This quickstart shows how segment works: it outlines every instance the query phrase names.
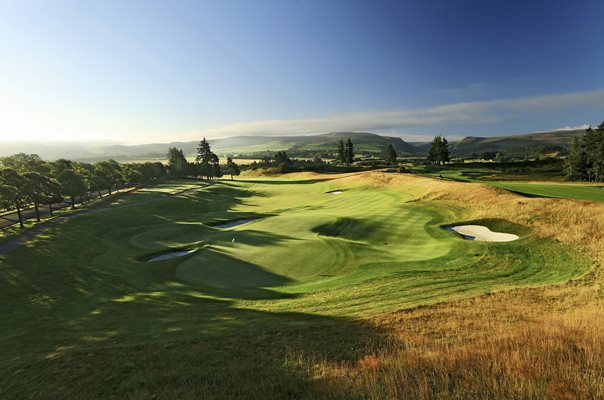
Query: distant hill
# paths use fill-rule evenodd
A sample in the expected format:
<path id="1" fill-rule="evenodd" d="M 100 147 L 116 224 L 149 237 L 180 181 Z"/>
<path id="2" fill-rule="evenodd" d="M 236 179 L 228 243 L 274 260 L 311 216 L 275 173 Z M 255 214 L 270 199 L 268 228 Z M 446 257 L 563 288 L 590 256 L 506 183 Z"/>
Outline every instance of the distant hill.
<path id="1" fill-rule="evenodd" d="M 398 137 L 382 136 L 377 134 L 362 132 L 333 132 L 319 135 L 295 136 L 237 136 L 210 140 L 211 147 L 219 156 L 232 155 L 256 155 L 269 151 L 278 151 L 283 150 L 293 152 L 334 151 L 340 139 L 346 140 L 350 137 L 354 144 L 357 153 L 364 152 L 380 153 L 391 143 L 399 155 L 426 154 L 430 147 L 430 141 L 409 143 Z M 21 152 L 38 154 L 42 157 L 49 160 L 61 158 L 90 162 L 112 158 L 118 161 L 141 160 L 164 160 L 169 147 L 181 148 L 187 156 L 195 156 L 198 141 L 189 141 L 185 142 L 156 143 L 137 145 L 114 145 L 87 143 L 11 143 L 1 143 L 0 148 L 0 157 Z M 452 154 L 468 155 L 472 153 L 495 152 L 537 146 L 558 146 L 570 148 L 573 137 L 584 135 L 585 129 L 563 130 L 492 137 L 483 137 L 469 136 L 459 141 L 450 141 Z"/>
<path id="2" fill-rule="evenodd" d="M 470 136 L 466 137 L 460 141 L 452 143 L 451 148 L 453 154 L 466 154 L 488 152 L 494 152 L 536 146 L 558 146 L 570 149 L 574 137 L 581 136 L 586 132 L 583 128 L 577 130 L 564 130 L 513 135 L 493 137 L 474 137 Z"/>
<path id="3" fill-rule="evenodd" d="M 371 133 L 353 132 L 334 132 L 320 135 L 298 136 L 239 136 L 209 140 L 214 152 L 222 156 L 227 155 L 237 155 L 259 153 L 269 151 L 326 151 L 335 150 L 340 139 L 346 140 L 351 137 L 357 152 L 381 152 L 391 143 L 399 154 L 408 154 L 417 152 L 416 148 L 398 137 L 383 136 Z M 72 143 L 42 144 L 26 143 L 16 143 L 2 144 L 0 151 L 0 156 L 10 155 L 18 152 L 35 153 L 46 159 L 65 158 L 82 161 L 94 161 L 112 158 L 121 161 L 132 160 L 153 159 L 164 160 L 169 147 L 176 147 L 182 149 L 186 156 L 194 156 L 199 141 L 188 141 L 186 142 L 156 143 L 137 145 L 107 145 Z"/>

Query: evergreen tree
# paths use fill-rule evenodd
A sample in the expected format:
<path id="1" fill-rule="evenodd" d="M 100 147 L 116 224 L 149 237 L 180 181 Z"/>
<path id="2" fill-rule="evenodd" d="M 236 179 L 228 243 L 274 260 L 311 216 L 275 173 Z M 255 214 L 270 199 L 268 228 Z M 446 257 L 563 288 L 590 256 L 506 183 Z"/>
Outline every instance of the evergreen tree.
<path id="1" fill-rule="evenodd" d="M 599 182 L 604 181 L 604 122 L 595 129 L 588 128 L 581 139 L 580 146 L 578 138 L 574 138 L 571 152 L 567 158 L 565 164 L 567 177 L 569 180 L 588 181 L 594 181 Z"/>
<path id="2" fill-rule="evenodd" d="M 197 155 L 196 160 L 199 165 L 201 175 L 206 177 L 207 179 L 211 179 L 214 177 L 219 177 L 222 175 L 220 171 L 219 163 L 219 159 L 217 155 L 212 152 L 209 142 L 204 138 L 200 142 L 197 149 Z"/>
<path id="3" fill-rule="evenodd" d="M 580 150 L 578 138 L 576 136 L 573 138 L 573 142 L 570 154 L 566 159 L 565 166 L 567 177 L 570 180 L 581 180 L 580 155 Z"/>
<path id="4" fill-rule="evenodd" d="M 449 161 L 449 154 L 448 141 L 440 135 L 435 136 L 431 144 L 431 147 L 428 154 L 428 160 L 433 163 L 442 164 Z"/>
<path id="5" fill-rule="evenodd" d="M 279 166 L 288 166 L 292 164 L 292 160 L 290 159 L 285 151 L 279 151 L 275 153 L 275 163 Z"/>
<path id="6" fill-rule="evenodd" d="M 439 150 L 439 158 L 442 163 L 443 164 L 450 161 L 450 155 L 448 143 L 447 139 L 444 136 L 441 140 L 441 142 Z"/>
<path id="7" fill-rule="evenodd" d="M 227 173 L 231 175 L 231 180 L 233 180 L 233 176 L 239 176 L 240 174 L 240 170 L 238 165 L 229 157 L 228 159 L 227 157 Z"/>
<path id="8" fill-rule="evenodd" d="M 354 147 L 352 142 L 350 138 L 348 138 L 347 143 L 346 141 L 344 156 L 345 154 L 344 161 L 347 165 L 348 165 L 352 164 L 354 159 Z"/>
<path id="9" fill-rule="evenodd" d="M 337 156 L 337 161 L 343 164 L 346 160 L 345 155 L 345 145 L 343 139 L 340 139 L 338 143 Z"/>
<path id="10" fill-rule="evenodd" d="M 386 150 L 386 155 L 385 159 L 387 164 L 392 165 L 397 163 L 397 154 L 392 144 L 389 144 Z"/>

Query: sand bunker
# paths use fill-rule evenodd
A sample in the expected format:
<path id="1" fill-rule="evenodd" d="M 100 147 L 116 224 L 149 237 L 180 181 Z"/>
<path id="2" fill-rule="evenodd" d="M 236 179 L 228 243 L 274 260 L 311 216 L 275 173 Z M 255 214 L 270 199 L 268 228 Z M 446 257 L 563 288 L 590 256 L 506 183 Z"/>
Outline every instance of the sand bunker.
<path id="1" fill-rule="evenodd" d="M 222 229 L 230 228 L 233 227 L 247 223 L 255 220 L 259 218 L 252 218 L 250 219 L 242 219 L 230 221 L 217 225 L 212 225 L 213 228 Z"/>
<path id="2" fill-rule="evenodd" d="M 335 191 L 330 191 L 326 192 L 326 194 L 337 195 L 337 194 L 341 194 L 343 192 L 340 190 L 333 190 Z"/>
<path id="3" fill-rule="evenodd" d="M 519 236 L 510 233 L 494 232 L 485 226 L 477 225 L 461 225 L 459 226 L 451 226 L 444 228 L 446 229 L 460 234 L 464 239 L 469 240 L 496 242 L 506 242 L 519 239 Z"/>
<path id="4" fill-rule="evenodd" d="M 167 253 L 162 254 L 149 259 L 147 262 L 151 262 L 167 260 L 170 259 L 184 256 L 194 252 L 196 250 L 183 250 L 179 251 L 175 251 Z"/>

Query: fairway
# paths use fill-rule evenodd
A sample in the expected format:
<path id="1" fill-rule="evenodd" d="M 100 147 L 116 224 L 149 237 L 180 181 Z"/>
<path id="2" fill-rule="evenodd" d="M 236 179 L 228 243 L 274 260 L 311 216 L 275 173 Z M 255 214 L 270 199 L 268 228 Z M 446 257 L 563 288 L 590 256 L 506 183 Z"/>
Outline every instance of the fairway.
<path id="1" fill-rule="evenodd" d="M 68 362 L 85 354 L 97 354 L 96 364 L 109 368 L 131 363 L 128 358 L 140 345 L 152 354 L 165 353 L 164 346 L 177 347 L 180 355 L 189 351 L 184 343 L 219 337 L 229 343 L 250 340 L 250 335 L 322 328 L 359 333 L 347 324 L 382 313 L 516 288 L 557 284 L 585 274 L 592 263 L 560 242 L 535 236 L 530 228 L 501 220 L 474 220 L 495 230 L 519 235 L 519 240 L 501 243 L 467 241 L 444 226 L 468 221 L 473 214 L 467 204 L 449 199 L 430 198 L 432 179 L 374 173 L 263 178 L 210 182 L 188 180 L 169 182 L 128 195 L 108 208 L 72 219 L 0 258 L 0 309 L 5 317 L 0 324 L 0 342 L 6 350 L 0 370 L 5 393 L 18 393 L 41 379 L 52 388 L 54 378 L 75 374 L 80 377 L 75 390 L 98 393 L 105 386 Z M 183 252 L 180 257 L 149 260 L 171 250 Z M 299 339 L 306 349 L 313 335 L 297 333 Z M 220 351 L 207 357 L 220 365 L 225 359 Z M 212 374 L 205 365 L 191 367 L 196 374 Z M 155 378 L 152 370 L 135 374 Z M 5 378 L 19 369 L 18 378 Z M 229 220 L 246 222 L 229 226 Z M 72 394 L 67 387 L 54 388 Z M 122 348 L 119 357 L 112 349 Z M 111 357 L 100 355 L 107 349 Z M 441 182 L 445 185 L 468 185 Z"/>
<path id="2" fill-rule="evenodd" d="M 592 201 L 604 202 L 604 186 L 600 185 L 578 184 L 534 183 L 516 182 L 507 182 L 497 181 L 495 182 L 488 182 L 489 185 L 519 193 L 535 196 L 558 198 L 571 198 Z"/>
<path id="3" fill-rule="evenodd" d="M 520 194 L 536 197 L 575 199 L 591 201 L 604 202 L 604 186 L 600 184 L 588 183 L 574 183 L 519 181 L 511 181 L 499 180 L 496 171 L 484 169 L 437 169 L 434 171 L 426 171 L 424 167 L 414 169 L 419 174 L 426 176 L 462 182 L 475 183 L 479 183 L 511 191 Z M 532 179 L 538 181 L 540 177 L 536 176 Z"/>

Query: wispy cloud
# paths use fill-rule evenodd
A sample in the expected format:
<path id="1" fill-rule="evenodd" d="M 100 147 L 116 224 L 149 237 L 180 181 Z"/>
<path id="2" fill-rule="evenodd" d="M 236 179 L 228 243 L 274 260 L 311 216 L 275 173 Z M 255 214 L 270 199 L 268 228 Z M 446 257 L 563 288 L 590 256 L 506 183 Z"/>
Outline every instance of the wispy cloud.
<path id="1" fill-rule="evenodd" d="M 496 99 L 487 101 L 464 102 L 419 109 L 413 109 L 394 111 L 357 113 L 302 119 L 285 119 L 265 120 L 235 123 L 194 132 L 197 136 L 201 134 L 212 138 L 240 135 L 281 135 L 314 134 L 332 131 L 354 131 L 399 129 L 428 126 L 437 128 L 444 125 L 467 124 L 480 124 L 500 122 L 505 119 L 530 112 L 551 111 L 585 105 L 596 106 L 604 106 L 604 90 L 519 98 Z"/>
<path id="2" fill-rule="evenodd" d="M 487 86 L 482 83 L 471 83 L 463 87 L 457 88 L 448 88 L 441 90 L 441 94 L 450 94 L 454 95 L 465 94 L 480 94 L 484 92 Z"/>
<path id="3" fill-rule="evenodd" d="M 573 126 L 567 126 L 554 129 L 551 130 L 539 131 L 536 132 L 541 132 L 560 131 L 571 131 L 575 130 L 586 129 L 590 127 L 590 125 L 588 124 L 581 124 L 583 125 Z"/>

